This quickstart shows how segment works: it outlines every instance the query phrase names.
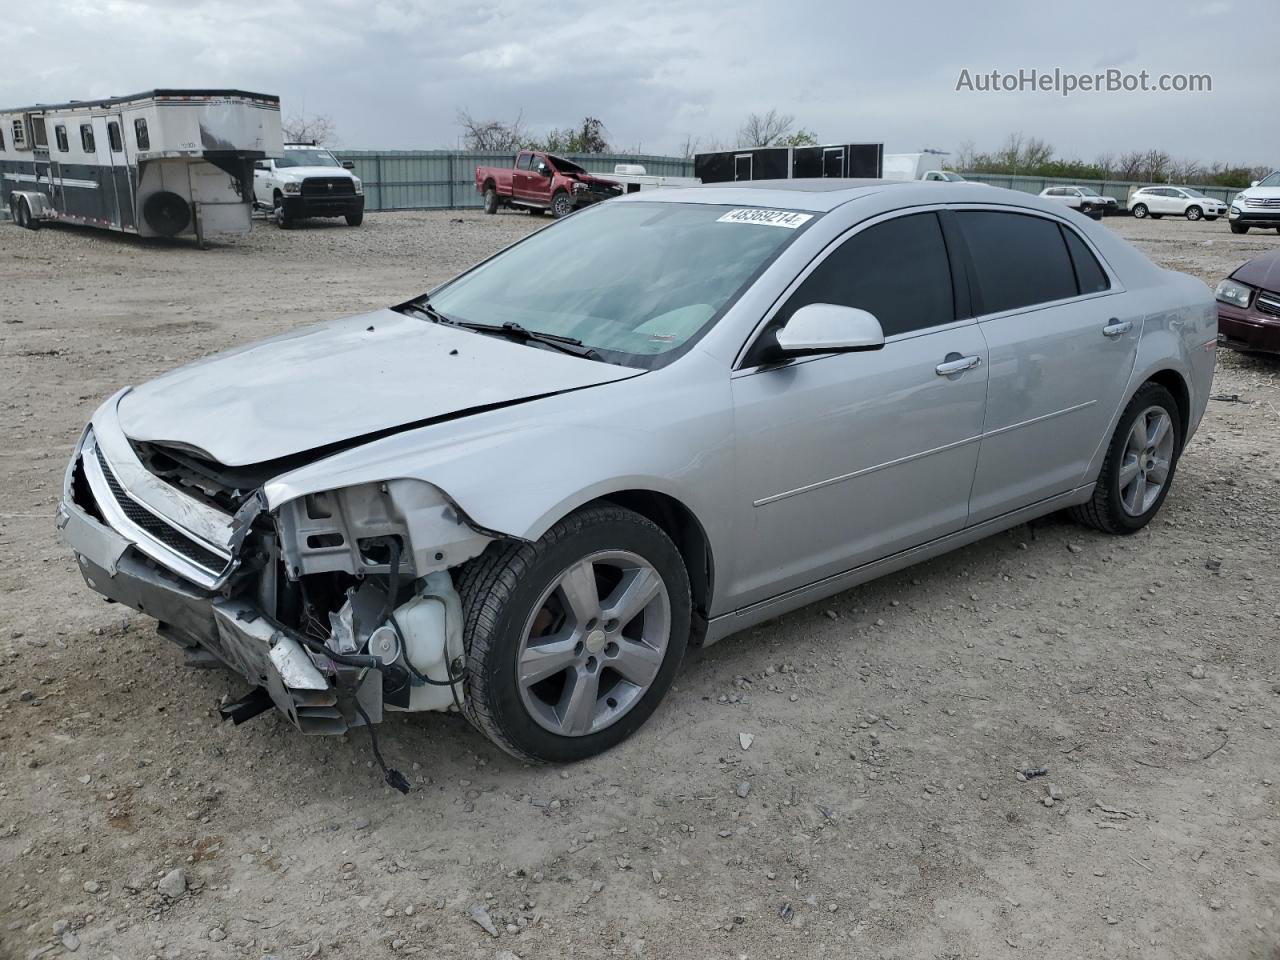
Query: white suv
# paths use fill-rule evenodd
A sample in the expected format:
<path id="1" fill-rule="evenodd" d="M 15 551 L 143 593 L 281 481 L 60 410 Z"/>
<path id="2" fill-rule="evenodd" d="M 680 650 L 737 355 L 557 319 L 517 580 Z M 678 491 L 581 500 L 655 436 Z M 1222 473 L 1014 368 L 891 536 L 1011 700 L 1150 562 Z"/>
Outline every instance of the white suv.
<path id="1" fill-rule="evenodd" d="M 1115 211 L 1118 207 L 1118 201 L 1113 197 L 1101 195 L 1091 188 L 1072 185 L 1051 187 L 1042 190 L 1039 196 L 1064 203 L 1068 206 L 1094 218 L 1099 218 L 1108 211 Z"/>
<path id="2" fill-rule="evenodd" d="M 1238 234 L 1247 233 L 1250 227 L 1257 226 L 1262 228 L 1273 227 L 1280 233 L 1280 171 L 1276 171 L 1260 181 L 1254 181 L 1251 187 L 1239 193 L 1232 199 L 1228 214 L 1231 231 Z"/>
<path id="3" fill-rule="evenodd" d="M 344 217 L 349 225 L 357 227 L 363 220 L 364 202 L 362 182 L 351 171 L 354 165 L 351 161 L 341 162 L 327 150 L 312 144 L 285 144 L 282 158 L 259 161 L 255 164 L 254 191 L 255 207 L 271 211 L 278 226 L 285 229 L 298 219 L 308 217 Z"/>
<path id="4" fill-rule="evenodd" d="M 1150 216 L 1155 220 L 1166 214 L 1183 216 L 1192 221 L 1203 219 L 1211 221 L 1228 212 L 1226 204 L 1219 200 L 1208 196 L 1191 187 L 1153 187 L 1138 188 L 1130 197 L 1130 210 L 1134 217 L 1141 219 Z"/>

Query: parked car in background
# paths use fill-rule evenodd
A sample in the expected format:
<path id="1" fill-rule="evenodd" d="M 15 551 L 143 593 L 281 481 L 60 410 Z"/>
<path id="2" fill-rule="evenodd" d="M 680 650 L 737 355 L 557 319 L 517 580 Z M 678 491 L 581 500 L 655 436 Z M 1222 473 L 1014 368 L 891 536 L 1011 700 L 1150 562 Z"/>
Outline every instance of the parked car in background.
<path id="1" fill-rule="evenodd" d="M 1216 287 L 1216 297 L 1218 302 L 1219 344 L 1241 352 L 1280 354 L 1280 250 L 1266 252 L 1242 265 Z"/>
<path id="2" fill-rule="evenodd" d="M 1165 215 L 1178 215 L 1192 221 L 1203 219 L 1212 221 L 1227 212 L 1227 204 L 1190 187 L 1152 186 L 1135 190 L 1130 197 L 1130 211 L 1135 218 L 1141 219 L 1149 216 L 1156 220 Z"/>
<path id="3" fill-rule="evenodd" d="M 364 199 L 362 181 L 351 172 L 354 165 L 351 161 L 340 162 L 330 151 L 312 143 L 290 143 L 284 145 L 283 156 L 261 161 L 255 165 L 254 186 L 255 205 L 260 209 L 270 211 L 278 227 L 287 228 L 299 219 L 318 217 L 344 217 L 349 226 L 359 226 L 363 221 Z"/>
<path id="4" fill-rule="evenodd" d="M 1237 234 L 1246 234 L 1251 227 L 1274 228 L 1280 233 L 1280 171 L 1276 171 L 1239 193 L 1232 199 L 1228 213 L 1231 231 Z"/>
<path id="5" fill-rule="evenodd" d="M 502 206 L 518 207 L 539 214 L 549 210 L 555 218 L 559 218 L 587 205 L 621 195 L 624 189 L 615 181 L 592 175 L 579 165 L 562 157 L 538 151 L 522 151 L 515 157 L 511 168 L 480 166 L 475 171 L 476 190 L 483 195 L 485 212 L 492 215 Z"/>
<path id="6" fill-rule="evenodd" d="M 456 278 L 397 306 L 247 344 L 113 394 L 93 414 L 67 468 L 57 522 L 90 588 L 158 619 L 194 659 L 222 661 L 257 692 L 223 709 L 238 719 L 274 705 L 302 731 L 337 735 L 396 710 L 459 710 L 503 749 L 526 759 L 565 762 L 589 757 L 626 739 L 659 707 L 690 644 L 707 644 L 843 590 L 1057 510 L 1113 535 L 1138 532 L 1159 512 L 1209 399 L 1217 335 L 1214 295 L 1199 279 L 1159 268 L 1113 232 L 1022 192 L 942 182 L 751 182 L 622 196 L 531 234 Z"/>
<path id="7" fill-rule="evenodd" d="M 1118 201 L 1113 197 L 1101 195 L 1087 187 L 1075 186 L 1057 186 L 1044 189 L 1039 195 L 1044 198 L 1063 203 L 1072 208 L 1097 219 L 1109 212 L 1115 212 L 1118 208 Z"/>
<path id="8" fill-rule="evenodd" d="M 964 177 L 954 171 L 938 170 L 928 170 L 921 178 L 922 180 L 931 181 L 962 182 L 967 182 Z"/>

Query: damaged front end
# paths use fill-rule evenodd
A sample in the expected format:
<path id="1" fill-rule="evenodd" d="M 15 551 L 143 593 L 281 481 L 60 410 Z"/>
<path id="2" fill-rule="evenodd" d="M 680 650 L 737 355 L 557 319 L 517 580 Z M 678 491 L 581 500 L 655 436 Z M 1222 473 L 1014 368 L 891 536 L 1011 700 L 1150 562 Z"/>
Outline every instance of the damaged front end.
<path id="1" fill-rule="evenodd" d="M 175 445 L 132 442 L 119 427 L 116 410 L 124 390 L 101 406 L 83 434 L 67 470 L 56 521 L 91 589 L 159 620 L 160 632 L 186 649 L 192 664 L 218 663 L 241 675 L 254 690 L 222 712 L 239 722 L 273 705 L 306 734 L 340 734 L 355 726 L 380 722 L 385 710 L 445 710 L 462 707 L 462 607 L 449 570 L 482 552 L 496 535 L 477 529 L 442 491 L 420 480 L 395 479 L 311 494 L 279 504 L 270 503 L 262 486 L 289 465 L 276 463 L 247 468 L 223 467 L 198 452 Z"/>

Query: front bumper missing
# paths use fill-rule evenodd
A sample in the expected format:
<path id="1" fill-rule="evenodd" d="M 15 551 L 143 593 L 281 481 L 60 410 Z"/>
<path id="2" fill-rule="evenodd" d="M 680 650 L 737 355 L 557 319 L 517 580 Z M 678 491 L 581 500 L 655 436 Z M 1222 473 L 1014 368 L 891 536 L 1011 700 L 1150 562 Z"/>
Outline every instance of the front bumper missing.
<path id="1" fill-rule="evenodd" d="M 116 494 L 93 469 L 100 464 L 92 427 L 86 430 L 64 477 L 63 498 L 57 510 L 56 524 L 67 544 L 74 550 L 82 576 L 92 590 L 160 621 L 163 633 L 185 648 L 201 647 L 248 683 L 265 691 L 275 706 L 302 732 L 310 734 L 340 734 L 364 722 L 356 702 L 375 724 L 383 718 L 382 672 L 334 663 L 320 654 L 313 655 L 290 629 L 275 624 L 250 603 L 223 595 L 210 586 L 170 571 L 183 569 L 165 555 L 166 569 L 154 555 L 158 550 L 145 531 L 123 522 L 118 530 L 111 526 L 120 520 L 109 508 L 121 509 Z"/>

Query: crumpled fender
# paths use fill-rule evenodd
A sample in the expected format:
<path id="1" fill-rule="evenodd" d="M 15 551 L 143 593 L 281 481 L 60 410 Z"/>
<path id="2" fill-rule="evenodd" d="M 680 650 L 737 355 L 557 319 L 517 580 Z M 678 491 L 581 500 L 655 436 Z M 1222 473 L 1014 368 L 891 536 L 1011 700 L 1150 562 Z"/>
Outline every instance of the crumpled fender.
<path id="1" fill-rule="evenodd" d="M 668 389 L 657 389 L 654 374 L 577 393 L 564 394 L 404 432 L 347 450 L 273 479 L 263 486 L 269 510 L 308 494 L 359 484 L 402 478 L 424 480 L 445 493 L 471 524 L 483 531 L 533 541 L 574 508 L 605 495 L 625 490 L 645 490 L 665 494 L 684 504 L 701 522 L 713 548 L 729 539 L 715 519 L 729 512 L 714 508 L 712 498 L 732 496 L 732 492 L 717 489 L 713 478 L 731 475 L 732 435 L 728 404 L 694 394 L 729 390 L 728 378 L 682 378 Z"/>

